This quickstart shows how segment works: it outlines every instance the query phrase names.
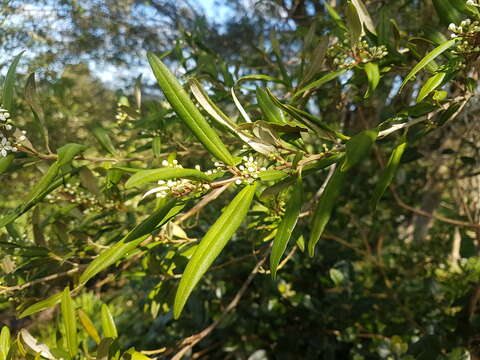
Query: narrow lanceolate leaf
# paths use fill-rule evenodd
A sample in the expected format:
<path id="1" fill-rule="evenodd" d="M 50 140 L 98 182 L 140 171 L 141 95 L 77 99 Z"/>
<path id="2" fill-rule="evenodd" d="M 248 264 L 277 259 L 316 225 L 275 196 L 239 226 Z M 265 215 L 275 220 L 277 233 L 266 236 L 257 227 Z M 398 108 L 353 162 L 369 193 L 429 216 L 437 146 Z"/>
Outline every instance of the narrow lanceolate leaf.
<path id="1" fill-rule="evenodd" d="M 71 356 L 75 357 L 78 351 L 77 332 L 77 326 L 76 321 L 75 310 L 73 302 L 70 293 L 69 287 L 66 287 L 63 292 L 61 302 L 61 308 L 66 339 L 68 351 Z"/>
<path id="2" fill-rule="evenodd" d="M 403 142 L 395 148 L 391 154 L 388 162 L 375 188 L 373 195 L 371 199 L 370 204 L 374 211 L 380 199 L 392 181 L 394 177 L 403 154 L 407 144 L 406 142 Z"/>
<path id="3" fill-rule="evenodd" d="M 408 74 L 403 81 L 401 85 L 400 90 L 405 86 L 408 81 L 412 78 L 421 70 L 426 66 L 433 60 L 451 47 L 455 44 L 456 39 L 452 39 L 441 44 L 431 51 L 425 55 L 425 56 Z"/>
<path id="4" fill-rule="evenodd" d="M 188 178 L 201 181 L 210 182 L 211 178 L 207 175 L 200 171 L 195 169 L 173 168 L 161 168 L 159 169 L 143 170 L 137 172 L 129 178 L 125 184 L 126 188 L 138 187 L 146 184 L 160 180 L 167 180 L 177 178 Z"/>
<path id="5" fill-rule="evenodd" d="M 371 62 L 370 62 L 366 64 L 365 65 L 364 69 L 368 79 L 368 89 L 364 97 L 367 98 L 371 96 L 377 87 L 380 79 L 380 73 L 378 64 Z"/>
<path id="6" fill-rule="evenodd" d="M 440 72 L 430 77 L 425 83 L 420 90 L 417 98 L 417 102 L 421 102 L 424 99 L 441 84 L 446 75 L 446 73 L 444 72 Z"/>
<path id="7" fill-rule="evenodd" d="M 249 81 L 257 81 L 272 82 L 285 84 L 284 80 L 266 75 L 260 74 L 253 74 L 249 75 L 246 75 L 241 77 L 236 81 L 235 85 L 238 85 L 242 82 Z"/>
<path id="8" fill-rule="evenodd" d="M 286 124 L 285 120 L 284 115 L 281 109 L 276 106 L 272 101 L 265 90 L 261 88 L 257 88 L 256 92 L 256 96 L 258 104 L 266 121 L 273 123 L 280 124 Z"/>
<path id="9" fill-rule="evenodd" d="M 277 268 L 287 246 L 297 222 L 303 202 L 303 190 L 302 179 L 299 174 L 297 180 L 293 186 L 287 205 L 284 216 L 278 228 L 273 244 L 272 251 L 270 257 L 270 268 L 273 279 L 276 277 Z"/>
<path id="10" fill-rule="evenodd" d="M 27 80 L 25 87 L 25 99 L 27 103 L 30 107 L 34 115 L 35 120 L 38 122 L 41 131 L 44 138 L 45 146 L 49 151 L 49 144 L 48 129 L 46 125 L 44 112 L 40 102 L 36 86 L 35 77 L 35 73 L 31 73 Z"/>
<path id="11" fill-rule="evenodd" d="M 0 175 L 6 172 L 10 167 L 15 157 L 13 154 L 9 154 L 5 157 L 0 158 Z"/>
<path id="12" fill-rule="evenodd" d="M 99 143 L 103 148 L 105 150 L 112 155 L 116 156 L 116 150 L 110 137 L 107 131 L 107 130 L 100 126 L 95 126 L 91 131 L 92 131 L 92 133 Z"/>
<path id="13" fill-rule="evenodd" d="M 30 306 L 22 312 L 19 316 L 19 318 L 23 318 L 25 317 L 54 306 L 60 302 L 62 298 L 62 292 L 55 294 L 44 300 L 38 302 Z"/>
<path id="14" fill-rule="evenodd" d="M 276 151 L 275 147 L 266 143 L 259 139 L 246 134 L 233 122 L 223 112 L 208 96 L 197 81 L 193 79 L 190 83 L 190 88 L 195 98 L 205 111 L 218 123 L 227 128 L 234 134 L 256 151 L 265 155 L 268 155 Z"/>
<path id="15" fill-rule="evenodd" d="M 11 336 L 9 328 L 7 326 L 3 326 L 3 327 L 0 334 L 0 360 L 6 360 L 9 352 L 10 346 L 10 340 Z"/>
<path id="16" fill-rule="evenodd" d="M 318 88 L 319 87 L 326 83 L 335 79 L 347 71 L 344 69 L 342 70 L 341 70 L 329 73 L 323 76 L 319 79 L 312 82 L 306 86 L 299 90 L 294 94 L 294 99 L 298 98 L 300 95 L 307 91 Z"/>
<path id="17" fill-rule="evenodd" d="M 363 33 L 363 26 L 360 17 L 356 8 L 350 1 L 348 1 L 345 12 L 346 16 L 346 19 L 349 31 L 351 42 L 354 44 L 358 43 Z"/>
<path id="18" fill-rule="evenodd" d="M 102 304 L 101 311 L 101 320 L 104 337 L 108 338 L 112 338 L 114 339 L 118 337 L 118 333 L 112 316 L 107 305 L 106 304 Z"/>
<path id="19" fill-rule="evenodd" d="M 16 69 L 22 55 L 23 55 L 24 51 L 20 52 L 14 59 L 8 70 L 3 86 L 2 107 L 10 112 L 13 110 L 13 104 L 14 88 L 16 76 Z"/>
<path id="20" fill-rule="evenodd" d="M 366 7 L 362 1 L 363 0 L 352 0 L 352 2 L 356 9 L 361 22 L 362 22 L 363 26 L 371 33 L 375 35 L 376 35 L 376 32 L 374 24 L 368 12 Z"/>
<path id="21" fill-rule="evenodd" d="M 252 121 L 247 113 L 241 104 L 237 97 L 235 93 L 234 88 L 231 88 L 231 94 L 235 105 L 244 119 L 246 123 L 251 123 Z"/>
<path id="22" fill-rule="evenodd" d="M 378 130 L 374 129 L 366 130 L 359 133 L 352 137 L 346 144 L 346 155 L 344 163 L 341 167 L 341 171 L 345 172 L 357 164 L 367 156 L 378 135 Z"/>
<path id="23" fill-rule="evenodd" d="M 78 313 L 80 322 L 88 334 L 96 343 L 97 344 L 99 344 L 101 340 L 99 334 L 90 318 L 82 309 L 78 309 Z"/>
<path id="24" fill-rule="evenodd" d="M 80 284 L 83 284 L 100 272 L 115 263 L 137 247 L 150 233 L 170 218 L 169 213 L 175 204 L 176 200 L 171 200 L 164 205 L 164 206 L 157 210 L 128 233 L 122 240 L 103 252 L 91 262 L 82 274 L 79 280 Z"/>
<path id="25" fill-rule="evenodd" d="M 217 133 L 213 130 L 197 108 L 174 76 L 158 57 L 151 53 L 148 53 L 147 56 L 151 67 L 161 89 L 174 110 L 211 154 L 228 165 L 235 165 L 235 160 L 223 143 Z"/>
<path id="26" fill-rule="evenodd" d="M 217 257 L 243 221 L 246 216 L 255 192 L 256 184 L 248 185 L 238 193 L 228 206 L 224 209 L 222 214 L 211 227 L 201 241 L 197 249 L 188 263 L 180 282 L 175 298 L 174 305 L 174 319 L 179 318 L 188 298 L 196 285 Z"/>
<path id="27" fill-rule="evenodd" d="M 152 143 L 152 151 L 155 157 L 157 157 L 157 158 L 161 156 L 161 148 L 162 144 L 161 139 L 159 136 L 157 136 L 153 138 Z"/>
<path id="28" fill-rule="evenodd" d="M 314 257 L 315 247 L 331 217 L 331 213 L 337 199 L 341 192 L 342 187 L 347 174 L 348 173 L 340 171 L 342 170 L 338 166 L 333 175 L 330 179 L 321 196 L 312 218 L 310 238 L 308 244 L 308 251 L 310 256 Z"/>

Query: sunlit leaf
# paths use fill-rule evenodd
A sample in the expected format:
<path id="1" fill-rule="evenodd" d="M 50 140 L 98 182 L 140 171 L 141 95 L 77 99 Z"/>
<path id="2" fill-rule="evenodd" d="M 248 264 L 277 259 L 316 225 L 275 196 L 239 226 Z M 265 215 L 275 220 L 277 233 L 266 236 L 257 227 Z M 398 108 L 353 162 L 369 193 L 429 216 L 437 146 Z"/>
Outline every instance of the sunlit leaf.
<path id="1" fill-rule="evenodd" d="M 235 160 L 216 133 L 201 114 L 180 84 L 170 71 L 161 61 L 158 57 L 151 53 L 147 53 L 148 59 L 159 85 L 167 99 L 175 111 L 210 153 L 228 165 L 235 165 Z"/>
<path id="2" fill-rule="evenodd" d="M 54 306 L 60 302 L 62 298 L 62 292 L 55 294 L 44 300 L 38 302 L 30 306 L 23 311 L 19 316 L 19 318 L 23 318 L 31 315 L 38 312 L 49 308 Z"/>
<path id="3" fill-rule="evenodd" d="M 61 308 L 65 333 L 66 340 L 69 353 L 72 357 L 75 357 L 78 351 L 77 332 L 77 327 L 75 311 L 74 305 L 71 296 L 69 287 L 66 287 L 63 292 L 61 302 Z"/>
<path id="4" fill-rule="evenodd" d="M 372 62 L 368 62 L 365 66 L 364 69 L 368 79 L 368 89 L 364 97 L 367 98 L 371 96 L 377 87 L 380 79 L 380 73 L 378 64 Z"/>
<path id="5" fill-rule="evenodd" d="M 106 304 L 102 304 L 101 311 L 101 320 L 103 333 L 104 337 L 116 339 L 118 336 L 118 334 L 116 326 L 112 316 L 108 307 Z"/>
<path id="6" fill-rule="evenodd" d="M 417 97 L 417 102 L 421 102 L 422 101 L 433 91 L 441 84 L 446 75 L 446 73 L 444 72 L 440 72 L 430 77 L 421 88 Z"/>
<path id="7" fill-rule="evenodd" d="M 222 214 L 210 228 L 201 241 L 198 247 L 187 265 L 182 277 L 175 297 L 174 306 L 174 318 L 179 318 L 188 298 L 196 285 L 222 250 L 243 221 L 246 216 L 255 193 L 256 185 L 248 185 L 237 194 L 227 207 L 223 210 Z"/>

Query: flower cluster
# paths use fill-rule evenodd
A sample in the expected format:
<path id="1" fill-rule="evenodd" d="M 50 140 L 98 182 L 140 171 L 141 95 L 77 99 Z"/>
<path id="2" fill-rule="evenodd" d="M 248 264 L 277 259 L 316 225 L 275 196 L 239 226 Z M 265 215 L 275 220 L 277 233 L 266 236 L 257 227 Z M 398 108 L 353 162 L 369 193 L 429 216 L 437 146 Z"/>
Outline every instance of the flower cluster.
<path id="1" fill-rule="evenodd" d="M 121 100 L 117 102 L 117 106 L 115 118 L 119 127 L 125 127 L 129 126 L 128 121 L 136 120 L 135 119 L 134 115 L 133 117 L 131 110 L 129 113 L 124 109 L 128 108 L 128 100 L 121 99 Z M 135 115 L 139 115 L 139 111 L 135 109 L 134 114 Z"/>
<path id="2" fill-rule="evenodd" d="M 480 7 L 480 3 L 479 0 L 467 0 L 466 3 L 466 5 L 478 7 Z"/>
<path id="3" fill-rule="evenodd" d="M 26 131 L 17 130 L 13 123 L 7 110 L 0 108 L 0 157 L 5 157 L 11 152 L 17 151 L 17 147 L 20 142 L 26 140 Z"/>
<path id="4" fill-rule="evenodd" d="M 379 46 L 370 46 L 368 42 L 365 40 L 360 41 L 353 49 L 350 43 L 347 39 L 342 42 L 339 42 L 328 49 L 327 56 L 333 59 L 333 64 L 340 69 L 345 69 L 360 63 L 365 63 L 381 59 L 388 54 L 387 48 L 383 45 Z"/>
<path id="5" fill-rule="evenodd" d="M 60 189 L 54 194 L 48 194 L 45 199 L 51 204 L 59 202 L 66 202 L 79 205 L 85 208 L 84 213 L 100 212 L 105 210 L 110 209 L 115 207 L 115 203 L 110 200 L 104 201 L 100 201 L 92 194 L 84 190 L 80 185 L 80 183 L 69 183 Z"/>
<path id="6" fill-rule="evenodd" d="M 242 164 L 238 166 L 238 172 L 237 176 L 240 178 L 234 182 L 238 185 L 242 184 L 242 183 L 246 184 L 250 184 L 254 182 L 259 176 L 259 171 L 264 171 L 267 169 L 259 166 L 256 160 L 251 156 L 244 156 L 242 160 L 244 160 Z"/>
<path id="7" fill-rule="evenodd" d="M 452 23 L 449 26 L 449 30 L 452 32 L 451 37 L 454 38 L 459 38 L 456 48 L 457 53 L 465 54 L 476 53 L 480 52 L 480 21 L 471 21 L 470 19 L 466 19 L 459 24 L 461 25 L 456 25 Z"/>

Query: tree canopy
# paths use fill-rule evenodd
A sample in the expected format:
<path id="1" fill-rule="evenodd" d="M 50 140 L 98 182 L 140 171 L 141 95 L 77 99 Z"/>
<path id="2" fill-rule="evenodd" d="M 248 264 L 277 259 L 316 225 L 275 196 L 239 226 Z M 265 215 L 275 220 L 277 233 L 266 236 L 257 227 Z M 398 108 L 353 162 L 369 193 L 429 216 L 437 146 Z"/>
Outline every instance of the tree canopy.
<path id="1" fill-rule="evenodd" d="M 216 1 L 223 18 L 211 18 L 199 2 L 159 0 L 137 1 L 4 0 L 1 39 L 5 63 L 0 112 L 0 311 L 0 360 L 29 359 L 404 359 L 480 359 L 480 240 L 479 105 L 480 3 L 476 0 Z M 115 72 L 108 86 L 101 82 L 100 64 L 124 69 L 124 77 Z"/>

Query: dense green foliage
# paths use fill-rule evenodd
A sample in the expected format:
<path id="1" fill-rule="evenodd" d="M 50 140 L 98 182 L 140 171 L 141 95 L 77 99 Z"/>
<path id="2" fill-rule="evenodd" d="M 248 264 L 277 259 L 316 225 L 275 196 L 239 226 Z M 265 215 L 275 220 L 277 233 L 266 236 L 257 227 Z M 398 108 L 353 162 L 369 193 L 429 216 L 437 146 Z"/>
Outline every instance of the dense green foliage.
<path id="1" fill-rule="evenodd" d="M 480 359 L 480 210 L 478 69 L 480 64 L 480 4 L 477 0 L 372 1 L 258 1 L 251 10 L 234 0 L 228 5 L 244 16 L 216 27 L 192 10 L 186 22 L 169 20 L 182 18 L 174 1 L 137 2 L 124 0 L 99 6 L 96 1 L 60 1 L 65 18 L 72 18 L 70 32 L 75 50 L 62 46 L 53 33 L 48 35 L 50 49 L 60 49 L 57 59 L 31 60 L 46 67 L 86 51 L 92 60 L 104 57 L 103 40 L 122 38 L 119 26 L 132 42 L 110 43 L 116 49 L 107 60 L 149 64 L 156 88 L 138 76 L 125 91 L 108 89 L 82 64 L 65 67 L 61 76 L 21 70 L 32 57 L 28 52 L 12 52 L 4 77 L 0 115 L 0 323 L 0 359 L 320 359 Z M 138 22 L 139 5 L 162 12 L 170 31 L 155 49 L 155 36 L 142 35 L 140 28 L 156 25 Z M 1 35 L 8 47 L 26 38 L 12 28 Z M 4 6 L 4 14 L 13 13 L 21 1 Z M 112 25 L 94 10 L 111 13 Z M 89 28 L 86 19 L 103 19 Z M 100 41 L 85 40 L 85 31 Z"/>

